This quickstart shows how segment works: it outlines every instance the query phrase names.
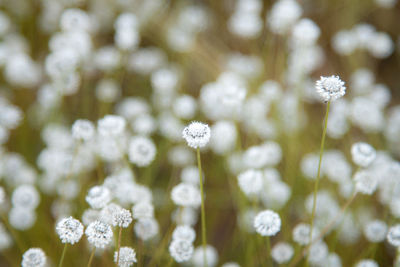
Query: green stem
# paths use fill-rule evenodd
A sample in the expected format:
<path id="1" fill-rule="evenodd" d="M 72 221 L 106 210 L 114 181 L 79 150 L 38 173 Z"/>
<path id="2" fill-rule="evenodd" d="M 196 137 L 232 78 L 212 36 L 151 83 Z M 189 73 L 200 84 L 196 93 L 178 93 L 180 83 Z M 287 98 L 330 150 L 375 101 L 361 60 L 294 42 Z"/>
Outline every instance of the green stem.
<path id="1" fill-rule="evenodd" d="M 65 243 L 63 251 L 60 259 L 58 267 L 62 267 L 64 258 L 66 253 L 67 247 L 67 243 Z"/>
<path id="2" fill-rule="evenodd" d="M 327 104 L 325 117 L 324 122 L 324 126 L 321 143 L 320 150 L 318 168 L 317 176 L 314 187 L 313 198 L 313 203 L 311 216 L 310 229 L 310 234 L 309 239 L 311 244 L 312 238 L 313 226 L 315 214 L 317 197 L 318 186 L 319 184 L 321 170 L 322 160 L 326 135 L 328 118 L 329 114 L 330 104 L 330 100 Z M 309 254 L 308 252 L 306 260 L 305 265 L 308 266 L 309 260 Z"/>
<path id="3" fill-rule="evenodd" d="M 92 263 L 96 249 L 96 248 L 95 246 L 92 250 L 89 260 L 87 267 L 90 267 Z"/>
<path id="4" fill-rule="evenodd" d="M 201 195 L 201 219 L 202 235 L 202 239 L 204 267 L 208 266 L 207 262 L 206 249 L 207 240 L 206 242 L 206 226 L 204 201 L 203 184 L 202 172 L 200 154 L 200 148 L 197 148 L 197 159 L 199 174 L 200 191 Z"/>
<path id="5" fill-rule="evenodd" d="M 122 228 L 120 225 L 119 230 L 118 240 L 117 255 L 117 259 L 116 264 L 118 267 L 120 255 L 121 237 L 122 233 Z"/>
<path id="6" fill-rule="evenodd" d="M 267 249 L 266 247 L 267 255 L 267 266 L 273 266 L 271 260 L 271 249 L 270 238 L 268 235 L 266 238 L 266 245 Z"/>

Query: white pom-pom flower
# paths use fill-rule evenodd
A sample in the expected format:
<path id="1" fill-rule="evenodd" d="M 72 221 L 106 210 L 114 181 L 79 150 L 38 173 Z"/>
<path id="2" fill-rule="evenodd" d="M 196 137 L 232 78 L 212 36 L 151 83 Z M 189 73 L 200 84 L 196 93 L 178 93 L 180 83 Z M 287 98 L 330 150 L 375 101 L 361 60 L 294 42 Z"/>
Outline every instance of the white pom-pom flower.
<path id="1" fill-rule="evenodd" d="M 362 142 L 359 142 L 352 145 L 351 152 L 353 162 L 359 166 L 363 167 L 367 167 L 373 162 L 376 157 L 376 152 L 374 148 L 370 145 L 366 143 Z"/>
<path id="2" fill-rule="evenodd" d="M 191 147 L 196 149 L 199 148 L 203 147 L 209 142 L 211 134 L 211 131 L 208 125 L 200 122 L 194 122 L 190 123 L 187 127 L 185 127 L 182 133 L 183 138 L 187 141 L 187 144 Z"/>
<path id="3" fill-rule="evenodd" d="M 316 82 L 316 91 L 325 102 L 333 101 L 345 95 L 346 91 L 346 87 L 344 86 L 344 82 L 337 76 L 333 75 L 328 77 L 321 76 L 320 78 L 321 79 Z"/>
<path id="4" fill-rule="evenodd" d="M 73 218 L 73 217 L 69 217 L 63 219 L 58 222 L 56 227 L 56 231 L 60 238 L 62 242 L 62 243 L 66 243 L 73 244 L 78 242 L 81 238 L 83 234 L 83 226 L 79 220 Z"/>
<path id="5" fill-rule="evenodd" d="M 254 227 L 259 234 L 263 236 L 273 236 L 277 234 L 280 230 L 281 226 L 281 220 L 278 214 L 271 210 L 265 210 L 259 213 L 258 213 L 254 219 Z"/>
<path id="6" fill-rule="evenodd" d="M 398 224 L 391 227 L 390 228 L 387 235 L 387 239 L 390 244 L 396 247 L 400 247 L 400 224 Z"/>
<path id="7" fill-rule="evenodd" d="M 133 265 L 133 264 L 137 262 L 135 250 L 129 247 L 121 247 L 119 251 L 119 258 L 118 266 L 121 267 L 129 267 Z M 117 263 L 118 253 L 117 251 L 115 251 L 114 256 L 114 262 Z"/>
<path id="8" fill-rule="evenodd" d="M 85 199 L 93 209 L 100 209 L 104 207 L 110 202 L 112 197 L 110 192 L 109 189 L 103 186 L 93 186 L 89 191 Z"/>
<path id="9" fill-rule="evenodd" d="M 104 248 L 112 241 L 113 233 L 111 226 L 103 222 L 99 221 L 95 221 L 91 223 L 90 223 L 85 232 L 86 235 L 90 244 L 97 248 Z"/>
<path id="10" fill-rule="evenodd" d="M 171 243 L 169 247 L 169 252 L 176 262 L 184 262 L 190 260 L 193 254 L 194 248 L 192 244 L 192 242 L 185 240 L 180 239 L 176 239 L 171 242 Z"/>
<path id="11" fill-rule="evenodd" d="M 149 138 L 145 137 L 134 137 L 130 140 L 128 155 L 129 153 L 129 160 L 133 163 L 141 167 L 149 165 L 154 159 L 156 154 L 156 148 L 154 144 Z"/>
<path id="12" fill-rule="evenodd" d="M 45 254 L 42 249 L 38 248 L 30 248 L 23 254 L 22 259 L 21 266 L 24 267 L 44 267 L 46 264 L 46 258 Z"/>

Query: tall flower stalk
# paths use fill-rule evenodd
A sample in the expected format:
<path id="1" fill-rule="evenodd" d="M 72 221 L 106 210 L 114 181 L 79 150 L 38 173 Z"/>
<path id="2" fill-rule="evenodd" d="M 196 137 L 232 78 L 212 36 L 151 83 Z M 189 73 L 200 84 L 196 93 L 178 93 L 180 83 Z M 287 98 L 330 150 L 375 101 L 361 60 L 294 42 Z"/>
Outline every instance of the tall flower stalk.
<path id="1" fill-rule="evenodd" d="M 206 248 L 207 244 L 206 237 L 206 230 L 205 209 L 204 198 L 203 181 L 201 163 L 200 152 L 200 148 L 205 146 L 209 142 L 211 134 L 211 131 L 208 125 L 200 122 L 192 122 L 186 127 L 184 129 L 182 133 L 183 138 L 184 138 L 189 146 L 197 150 L 197 159 L 199 175 L 199 182 L 201 198 L 201 218 L 203 257 L 203 266 L 207 267 L 208 265 L 207 261 Z"/>
<path id="2" fill-rule="evenodd" d="M 346 87 L 344 86 L 344 82 L 340 80 L 338 76 L 333 75 L 329 77 L 321 77 L 316 83 L 316 90 L 325 103 L 327 103 L 324 121 L 324 126 L 323 131 L 320 148 L 318 168 L 316 180 L 314 185 L 313 198 L 313 202 L 311 215 L 310 228 L 310 244 L 312 241 L 313 227 L 316 209 L 317 203 L 317 195 L 321 173 L 321 169 L 324 150 L 327 128 L 328 123 L 329 113 L 331 102 L 343 96 L 346 91 Z M 309 258 L 309 254 L 308 252 L 305 265 L 308 266 Z"/>

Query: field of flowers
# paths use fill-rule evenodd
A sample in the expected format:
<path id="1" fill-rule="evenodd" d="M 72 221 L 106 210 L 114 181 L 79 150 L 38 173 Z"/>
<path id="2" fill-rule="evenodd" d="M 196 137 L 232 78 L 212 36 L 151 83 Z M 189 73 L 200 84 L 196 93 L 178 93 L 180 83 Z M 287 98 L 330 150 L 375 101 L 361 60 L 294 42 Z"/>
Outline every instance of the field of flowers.
<path id="1" fill-rule="evenodd" d="M 347 267 L 400 266 L 400 3 L 395 0 L 36 0 L 0 0 L 0 267 L 148 266 L 153 267 L 191 266 L 198 267 L 260 267 L 264 266 Z"/>

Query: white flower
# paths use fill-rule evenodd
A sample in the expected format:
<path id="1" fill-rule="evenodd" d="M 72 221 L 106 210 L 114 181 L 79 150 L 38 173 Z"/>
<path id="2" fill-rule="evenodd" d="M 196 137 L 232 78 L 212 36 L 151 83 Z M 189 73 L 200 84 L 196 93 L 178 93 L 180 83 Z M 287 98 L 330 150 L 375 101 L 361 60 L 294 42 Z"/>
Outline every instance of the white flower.
<path id="1" fill-rule="evenodd" d="M 111 200 L 111 195 L 110 190 L 103 186 L 93 186 L 89 191 L 85 199 L 93 209 L 99 209 L 105 207 Z"/>
<path id="2" fill-rule="evenodd" d="M 129 153 L 129 160 L 133 163 L 141 167 L 149 165 L 154 159 L 156 154 L 156 148 L 152 141 L 149 138 L 145 137 L 134 137 L 130 140 L 128 155 Z"/>
<path id="3" fill-rule="evenodd" d="M 366 143 L 362 142 L 359 142 L 352 145 L 351 152 L 352 158 L 354 163 L 364 168 L 369 166 L 374 160 L 376 156 L 376 152 L 374 148 L 370 145 Z"/>
<path id="4" fill-rule="evenodd" d="M 346 87 L 344 86 L 344 82 L 337 76 L 333 75 L 329 77 L 320 76 L 320 81 L 319 79 L 316 83 L 316 91 L 325 102 L 333 101 L 345 95 L 346 91 Z"/>
<path id="5" fill-rule="evenodd" d="M 87 120 L 81 119 L 77 120 L 76 120 L 72 126 L 72 134 L 73 138 L 79 140 L 83 140 L 87 141 L 93 138 L 93 137 L 95 133 L 95 128 L 92 122 Z"/>
<path id="6" fill-rule="evenodd" d="M 281 242 L 277 244 L 272 248 L 271 253 L 272 258 L 278 263 L 281 264 L 287 263 L 292 257 L 294 253 L 294 251 L 293 247 L 289 244 L 285 242 Z"/>
<path id="7" fill-rule="evenodd" d="M 183 138 L 187 141 L 188 145 L 193 148 L 198 148 L 203 147 L 208 143 L 210 139 L 211 133 L 210 129 L 208 125 L 200 122 L 192 122 L 186 127 L 184 129 L 182 133 Z"/>
<path id="8" fill-rule="evenodd" d="M 187 225 L 181 225 L 176 227 L 172 234 L 172 239 L 175 240 L 182 240 L 187 241 L 193 243 L 196 237 L 196 235 L 195 230 L 191 227 Z"/>
<path id="9" fill-rule="evenodd" d="M 91 223 L 90 223 L 85 232 L 87 236 L 89 243 L 90 243 L 97 248 L 103 248 L 105 247 L 112 241 L 113 233 L 111 228 L 110 225 L 100 221 L 95 221 Z"/>
<path id="10" fill-rule="evenodd" d="M 363 170 L 362 171 L 358 171 L 354 176 L 355 185 L 356 191 L 365 194 L 369 195 L 373 194 L 376 189 L 378 184 L 377 179 L 371 171 Z"/>
<path id="11" fill-rule="evenodd" d="M 118 266 L 121 267 L 129 267 L 133 265 L 133 263 L 137 262 L 135 250 L 129 247 L 121 247 L 120 249 Z M 115 251 L 114 256 L 114 262 L 116 262 L 117 264 L 118 253 L 119 252 Z"/>
<path id="12" fill-rule="evenodd" d="M 83 234 L 83 226 L 80 222 L 79 220 L 72 218 L 74 217 L 69 217 L 63 219 L 58 222 L 56 227 L 56 231 L 60 238 L 62 242 L 62 243 L 66 243 L 73 244 L 78 242 L 81 238 Z"/>
<path id="13" fill-rule="evenodd" d="M 398 224 L 391 227 L 390 228 L 387 235 L 387 239 L 390 244 L 396 247 L 400 247 L 400 224 Z"/>
<path id="14" fill-rule="evenodd" d="M 255 218 L 254 219 L 254 227 L 259 234 L 263 236 L 273 236 L 277 234 L 280 230 L 281 226 L 281 220 L 278 214 L 271 210 L 266 210 L 257 214 Z"/>
<path id="15" fill-rule="evenodd" d="M 30 248 L 23 254 L 22 259 L 21 266 L 24 267 L 44 267 L 46 263 L 46 257 L 42 249 L 38 248 Z"/>
<path id="16" fill-rule="evenodd" d="M 183 262 L 187 261 L 192 257 L 194 249 L 192 242 L 186 240 L 178 239 L 177 239 L 172 241 L 169 247 L 169 252 L 176 262 Z"/>
<path id="17" fill-rule="evenodd" d="M 176 205 L 187 207 L 198 207 L 201 203 L 201 198 L 200 191 L 194 186 L 190 184 L 182 183 L 174 187 L 171 192 L 171 198 Z"/>
<path id="18" fill-rule="evenodd" d="M 246 171 L 239 174 L 238 177 L 238 183 L 240 188 L 246 195 L 247 196 L 255 196 L 259 194 L 263 188 L 263 175 L 261 171 L 251 169 Z"/>

